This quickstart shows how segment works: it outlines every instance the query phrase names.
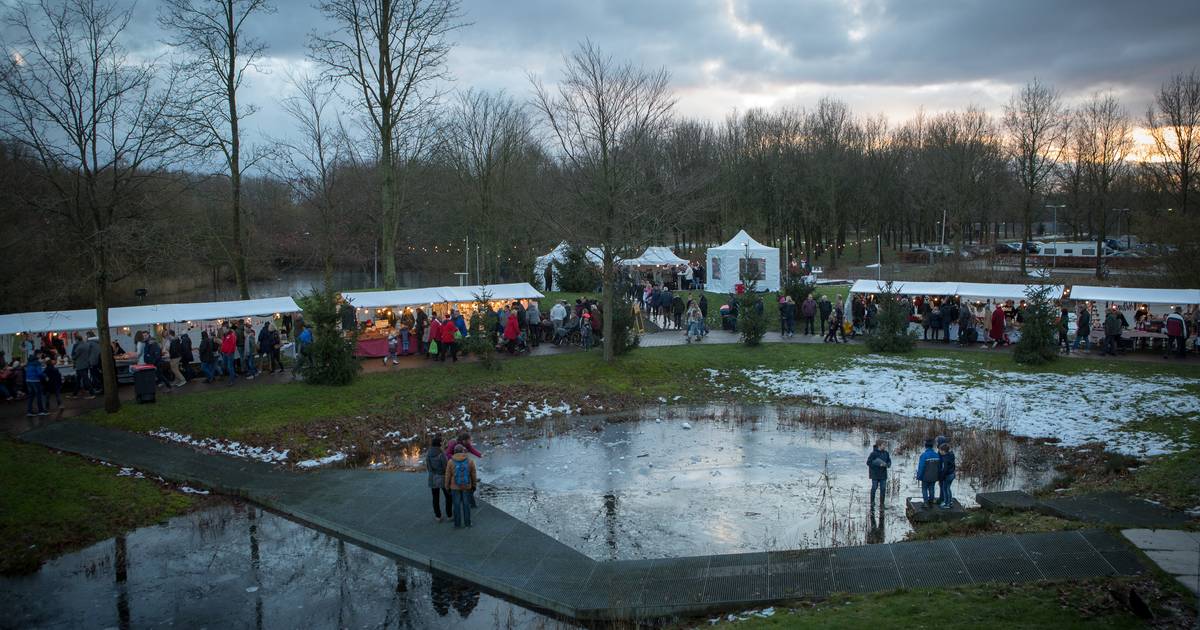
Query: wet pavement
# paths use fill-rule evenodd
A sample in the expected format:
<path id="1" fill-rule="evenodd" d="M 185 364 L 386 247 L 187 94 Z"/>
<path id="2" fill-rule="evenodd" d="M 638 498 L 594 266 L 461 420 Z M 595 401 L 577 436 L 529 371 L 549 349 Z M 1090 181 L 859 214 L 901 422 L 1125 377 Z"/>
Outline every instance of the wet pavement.
<path id="1" fill-rule="evenodd" d="M 210 507 L 156 526 L 141 528 L 46 563 L 35 575 L 0 579 L 1 628 L 136 628 L 173 626 L 195 628 L 497 628 L 557 628 L 565 624 L 487 594 L 465 582 L 416 569 L 253 506 L 237 503 Z"/>
<path id="2" fill-rule="evenodd" d="M 920 496 L 920 484 L 914 480 L 917 452 L 894 454 L 884 509 L 871 513 L 865 464 L 875 433 L 821 429 L 779 422 L 779 409 L 773 406 L 737 407 L 708 406 L 700 408 L 667 407 L 642 410 L 632 422 L 627 416 L 573 420 L 558 431 L 543 430 L 515 436 L 482 433 L 476 437 L 486 456 L 478 462 L 484 486 L 480 495 L 505 511 L 597 560 L 633 559 L 854 545 L 902 540 L 912 529 L 904 513 L 903 497 Z M 964 506 L 975 507 L 974 496 L 977 491 L 1033 487 L 1044 482 L 1046 472 L 1015 468 L 1009 477 L 989 485 L 962 475 L 954 484 L 955 496 Z"/>

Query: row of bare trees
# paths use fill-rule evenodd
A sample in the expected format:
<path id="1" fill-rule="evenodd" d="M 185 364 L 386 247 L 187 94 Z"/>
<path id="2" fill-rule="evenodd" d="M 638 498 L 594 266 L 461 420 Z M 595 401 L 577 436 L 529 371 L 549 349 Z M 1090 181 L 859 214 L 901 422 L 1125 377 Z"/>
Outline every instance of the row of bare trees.
<path id="1" fill-rule="evenodd" d="M 172 53 L 163 59 L 132 58 L 123 46 L 133 7 L 118 0 L 18 2 L 6 13 L 9 57 L 0 75 L 0 116 L 5 164 L 21 165 L 0 179 L 4 219 L 24 236 L 17 246 L 69 241 L 69 253 L 14 268 L 17 277 L 34 268 L 62 281 L 22 283 L 20 291 L 53 303 L 57 285 L 85 282 L 105 323 L 111 288 L 125 276 L 227 270 L 244 298 L 255 274 L 290 263 L 320 268 L 328 285 L 339 268 L 379 264 L 384 288 L 397 286 L 399 268 L 458 270 L 463 260 L 480 282 L 526 278 L 533 257 L 563 238 L 599 247 L 604 259 L 604 294 L 613 295 L 614 261 L 654 242 L 696 251 L 746 226 L 796 257 L 834 267 L 876 243 L 896 248 L 923 243 L 985 243 L 1014 238 L 1029 242 L 1051 203 L 1074 234 L 1101 241 L 1134 215 L 1183 248 L 1194 242 L 1200 148 L 1200 80 L 1194 71 L 1165 82 L 1145 116 L 1133 118 L 1112 93 L 1098 93 L 1073 108 L 1051 86 L 1036 80 L 1018 89 L 998 118 L 978 108 L 915 116 L 899 123 L 857 114 L 838 98 L 825 97 L 809 108 L 735 112 L 719 123 L 677 117 L 669 73 L 616 60 L 588 41 L 564 57 L 561 75 L 532 78 L 528 95 L 449 89 L 451 39 L 466 19 L 457 0 L 322 0 L 326 28 L 310 35 L 309 56 L 317 71 L 290 77 L 293 88 L 281 103 L 295 130 L 282 138 L 248 138 L 244 121 L 256 111 L 241 94 L 269 51 L 246 33 L 275 10 L 268 0 L 165 0 L 159 17 Z M 1148 155 L 1138 154 L 1132 131 L 1140 125 L 1154 138 Z M 106 380 L 113 378 L 111 355 L 105 359 Z"/>

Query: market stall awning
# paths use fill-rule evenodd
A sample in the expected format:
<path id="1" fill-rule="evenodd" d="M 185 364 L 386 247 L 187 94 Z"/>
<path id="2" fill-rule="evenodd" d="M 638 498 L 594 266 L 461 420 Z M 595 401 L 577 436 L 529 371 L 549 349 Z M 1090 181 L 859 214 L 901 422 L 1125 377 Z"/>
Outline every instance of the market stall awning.
<path id="1" fill-rule="evenodd" d="M 421 288 L 384 291 L 371 291 L 343 292 L 342 296 L 353 306 L 359 308 L 370 308 L 427 305 L 444 301 L 438 288 Z"/>
<path id="2" fill-rule="evenodd" d="M 269 298 L 213 302 L 142 305 L 109 309 L 109 327 L 119 327 L 174 322 L 202 321 L 296 312 L 301 310 L 290 296 Z M 83 330 L 96 328 L 96 313 L 94 309 L 67 311 L 53 311 L 17 314 L 0 315 L 0 334 L 11 334 L 19 332 L 38 332 Z"/>
<path id="3" fill-rule="evenodd" d="M 539 299 L 545 296 L 528 283 L 506 283 L 504 284 L 482 285 L 473 285 L 461 287 L 441 287 L 437 289 L 442 296 L 442 302 L 471 302 L 486 293 L 491 301 L 530 299 Z"/>
<path id="4" fill-rule="evenodd" d="M 1112 287 L 1081 285 L 1073 285 L 1070 290 L 1070 298 L 1076 300 L 1140 303 L 1162 305 L 1184 305 L 1200 304 L 1200 289 L 1161 289 L 1126 287 Z"/>
<path id="5" fill-rule="evenodd" d="M 957 294 L 958 283 L 948 282 L 928 282 L 892 281 L 892 289 L 902 295 L 928 295 L 933 296 Z M 854 282 L 849 293 L 861 293 L 872 294 L 879 293 L 885 290 L 887 285 L 887 281 L 867 280 L 860 279 Z"/>
<path id="6" fill-rule="evenodd" d="M 984 283 L 958 283 L 956 293 L 960 297 L 999 300 L 1016 300 L 1025 299 L 1029 285 L 1019 284 Z M 1061 299 L 1064 287 L 1060 285 L 1051 286 L 1050 299 Z"/>

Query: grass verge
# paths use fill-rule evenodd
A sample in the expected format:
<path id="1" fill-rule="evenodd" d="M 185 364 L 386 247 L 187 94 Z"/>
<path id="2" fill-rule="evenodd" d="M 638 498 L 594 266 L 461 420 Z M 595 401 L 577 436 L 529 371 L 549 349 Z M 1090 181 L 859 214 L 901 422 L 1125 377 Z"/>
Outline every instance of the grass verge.
<path id="1" fill-rule="evenodd" d="M 154 523 L 185 512 L 195 504 L 195 498 L 160 486 L 151 480 L 117 476 L 117 469 L 92 463 L 78 457 L 49 450 L 39 446 L 19 443 L 7 438 L 0 438 L 0 506 L 0 574 L 26 573 L 36 570 L 44 560 L 107 538 L 129 529 Z"/>
<path id="2" fill-rule="evenodd" d="M 990 511 L 975 509 L 965 518 L 959 521 L 918 524 L 908 536 L 907 540 L 931 540 L 940 538 L 996 534 L 1047 532 L 1078 529 L 1088 526 L 1088 524 L 1030 512 Z"/>
<path id="3" fill-rule="evenodd" d="M 888 593 L 859 596 L 840 596 L 806 607 L 778 610 L 775 615 L 765 618 L 753 616 L 743 621 L 718 623 L 715 627 L 748 630 L 794 628 L 920 628 L 958 627 L 967 628 L 1053 628 L 1057 630 L 1147 627 L 1147 623 L 1132 613 L 1110 595 L 1110 589 L 1124 591 L 1135 586 L 1144 597 L 1148 595 L 1160 622 L 1167 616 L 1171 621 L 1164 627 L 1188 627 L 1196 612 L 1180 602 L 1178 592 L 1162 589 L 1152 578 L 1136 579 L 1105 579 L 1058 583 L 992 584 L 936 589 L 901 590 Z"/>

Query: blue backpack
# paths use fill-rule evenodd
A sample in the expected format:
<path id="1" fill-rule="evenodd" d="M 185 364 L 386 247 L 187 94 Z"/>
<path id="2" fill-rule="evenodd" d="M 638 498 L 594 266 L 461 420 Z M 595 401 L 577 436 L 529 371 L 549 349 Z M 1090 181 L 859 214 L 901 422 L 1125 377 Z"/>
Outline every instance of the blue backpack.
<path id="1" fill-rule="evenodd" d="M 455 469 L 454 474 L 455 485 L 461 488 L 467 488 L 471 485 L 470 472 L 470 464 L 468 459 L 464 458 L 463 460 L 453 460 Z"/>

